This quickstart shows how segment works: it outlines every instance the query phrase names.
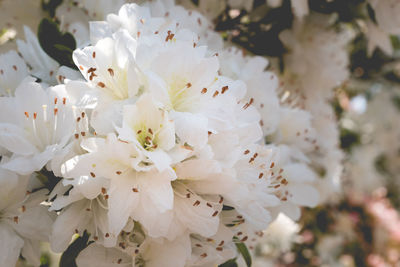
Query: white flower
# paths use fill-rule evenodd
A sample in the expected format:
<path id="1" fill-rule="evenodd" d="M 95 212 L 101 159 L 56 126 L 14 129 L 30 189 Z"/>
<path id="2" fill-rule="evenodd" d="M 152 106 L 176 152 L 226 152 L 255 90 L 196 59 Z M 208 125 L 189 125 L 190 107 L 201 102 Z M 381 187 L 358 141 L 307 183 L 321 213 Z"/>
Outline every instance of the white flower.
<path id="1" fill-rule="evenodd" d="M 130 142 L 136 143 L 137 146 L 148 159 L 161 171 L 169 167 L 171 160 L 167 152 L 175 146 L 175 131 L 173 121 L 169 120 L 167 112 L 163 110 L 155 104 L 150 95 L 146 94 L 141 96 L 133 106 L 124 106 L 123 123 L 122 128 L 118 129 L 120 139 Z"/>
<path id="2" fill-rule="evenodd" d="M 244 81 L 246 83 L 247 91 L 247 97 L 253 99 L 253 104 L 260 113 L 261 117 L 260 122 L 261 127 L 265 136 L 275 131 L 279 120 L 279 102 L 276 91 L 278 83 L 278 78 L 272 72 L 264 71 L 270 62 L 262 57 L 254 57 L 244 56 L 239 49 L 236 49 L 231 47 L 218 54 L 221 64 L 221 73 L 226 76 Z"/>
<path id="3" fill-rule="evenodd" d="M 129 39 L 129 36 L 121 34 L 113 38 L 106 38 L 101 40 L 94 46 L 90 46 L 86 47 L 82 50 L 78 49 L 74 51 L 73 57 L 74 61 L 79 68 L 82 74 L 88 82 L 87 91 L 93 90 L 93 94 L 97 95 L 98 101 L 97 106 L 93 112 L 91 122 L 97 133 L 106 134 L 113 131 L 115 125 L 120 125 L 122 118 L 122 104 L 132 102 L 129 98 L 133 98 L 137 93 L 139 89 L 139 85 L 134 63 L 133 59 L 126 46 L 130 44 L 135 45 L 134 41 Z M 104 120 L 105 116 L 109 118 Z"/>
<path id="4" fill-rule="evenodd" d="M 0 95 L 4 96 L 5 95 L 10 96 L 14 95 L 15 90 L 25 77 L 29 75 L 28 73 L 28 69 L 25 63 L 22 58 L 18 56 L 18 54 L 12 50 L 7 53 L 0 55 Z"/>
<path id="5" fill-rule="evenodd" d="M 383 1 L 375 0 L 369 0 L 368 2 L 370 3 L 375 13 L 376 19 L 380 28 L 388 34 L 396 35 L 400 34 L 400 20 L 397 15 L 400 10 L 400 6 L 398 1 L 394 0 L 387 0 Z"/>
<path id="6" fill-rule="evenodd" d="M 0 241 L 0 264 L 3 266 L 14 266 L 21 253 L 28 261 L 36 266 L 40 264 L 40 258 L 39 241 L 47 241 L 50 233 L 53 220 L 46 207 L 39 204 L 46 199 L 47 190 L 41 190 L 31 194 L 27 194 L 27 187 L 28 177 L 19 177 L 14 173 L 0 168 L 0 232 L 2 237 Z"/>
<path id="7" fill-rule="evenodd" d="M 18 86 L 15 92 L 15 97 L 5 97 L 1 98 L 2 106 L 2 115 L 0 119 L 0 145 L 14 154 L 9 161 L 4 164 L 4 168 L 10 169 L 22 174 L 28 174 L 34 171 L 38 171 L 54 158 L 53 157 L 62 151 L 71 139 L 75 130 L 75 121 L 71 107 L 67 103 L 67 98 L 58 98 L 56 91 L 51 89 L 45 90 L 38 84 L 28 78 Z"/>
<path id="8" fill-rule="evenodd" d="M 306 0 L 291 0 L 292 11 L 296 17 L 297 17 L 300 19 L 309 14 L 309 10 L 308 1 Z"/>
<path id="9" fill-rule="evenodd" d="M 62 171 L 64 177 L 69 177 L 82 180 L 99 179 L 110 179 L 110 185 L 107 191 L 108 196 L 108 217 L 110 228 L 110 235 L 115 238 L 125 225 L 129 217 L 142 222 L 150 217 L 149 224 L 143 225 L 150 235 L 157 237 L 162 230 L 152 226 L 159 215 L 171 209 L 173 205 L 173 193 L 171 185 L 171 181 L 176 178 L 174 171 L 170 168 L 164 170 L 160 172 L 156 169 L 149 166 L 148 160 L 137 147 L 134 143 L 130 143 L 118 140 L 114 134 L 109 134 L 106 139 L 100 138 L 90 138 L 82 142 L 82 147 L 88 151 L 89 153 L 78 156 L 66 162 Z M 92 198 L 101 193 L 101 188 L 97 187 L 88 187 L 87 198 Z M 169 222 L 165 222 L 166 228 Z"/>
<path id="10" fill-rule="evenodd" d="M 21 53 L 23 58 L 27 63 L 32 68 L 30 72 L 32 76 L 39 78 L 44 82 L 52 85 L 56 84 L 56 75 L 59 65 L 55 60 L 51 58 L 45 53 L 41 47 L 37 38 L 31 30 L 31 29 L 25 26 L 24 28 L 25 36 L 26 41 L 17 40 L 17 44 L 19 52 Z"/>
<path id="11" fill-rule="evenodd" d="M 376 48 L 380 48 L 384 53 L 390 56 L 393 54 L 393 49 L 391 41 L 390 36 L 371 21 L 367 21 L 366 26 L 367 24 L 367 28 L 366 35 L 368 41 L 367 46 L 367 52 L 368 56 L 372 57 L 372 54 Z"/>

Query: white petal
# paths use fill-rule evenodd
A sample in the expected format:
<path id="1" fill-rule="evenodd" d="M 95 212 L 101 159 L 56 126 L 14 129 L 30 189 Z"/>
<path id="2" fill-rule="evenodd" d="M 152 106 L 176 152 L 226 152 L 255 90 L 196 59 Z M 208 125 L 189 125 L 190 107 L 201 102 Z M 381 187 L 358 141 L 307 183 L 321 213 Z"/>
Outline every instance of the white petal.
<path id="1" fill-rule="evenodd" d="M 17 261 L 20 254 L 21 249 L 24 245 L 24 241 L 6 224 L 2 223 L 0 226 L 0 266 L 15 266 Z"/>
<path id="2" fill-rule="evenodd" d="M 117 249 L 113 248 L 106 248 L 102 246 L 96 244 L 92 244 L 79 253 L 78 257 L 76 258 L 76 262 L 78 267 L 92 266 L 101 267 L 133 267 L 132 259 L 133 258 Z"/>

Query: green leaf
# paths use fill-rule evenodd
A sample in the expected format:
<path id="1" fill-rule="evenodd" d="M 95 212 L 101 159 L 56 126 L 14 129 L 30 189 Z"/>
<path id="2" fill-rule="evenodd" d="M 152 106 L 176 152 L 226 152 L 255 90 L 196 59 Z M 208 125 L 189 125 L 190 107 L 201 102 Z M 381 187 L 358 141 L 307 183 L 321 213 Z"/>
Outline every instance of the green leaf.
<path id="1" fill-rule="evenodd" d="M 232 259 L 218 266 L 219 267 L 238 267 L 238 264 L 236 262 L 236 258 Z"/>
<path id="2" fill-rule="evenodd" d="M 42 10 L 49 12 L 50 16 L 53 17 L 55 16 L 55 11 L 58 6 L 62 4 L 63 0 L 41 0 L 41 4 Z"/>
<path id="3" fill-rule="evenodd" d="M 37 172 L 36 173 L 36 177 L 39 181 L 43 183 L 45 187 L 46 188 L 51 192 L 57 184 L 57 183 L 61 181 L 61 178 L 55 176 L 53 172 L 46 170 L 46 168 L 41 168 L 43 169 Z"/>
<path id="4" fill-rule="evenodd" d="M 72 242 L 67 249 L 62 255 L 60 261 L 59 267 L 77 267 L 76 263 L 76 259 L 80 252 L 87 247 L 90 243 L 88 243 L 89 235 L 86 231 L 85 231 L 82 236 L 79 237 Z"/>
<path id="5" fill-rule="evenodd" d="M 233 210 L 234 208 L 230 206 L 224 205 L 223 206 L 222 210 Z"/>
<path id="6" fill-rule="evenodd" d="M 247 267 L 251 267 L 252 263 L 251 255 L 250 254 L 248 250 L 246 245 L 243 243 L 236 243 L 236 246 L 239 252 L 242 256 L 244 259 L 246 263 Z"/>
<path id="7" fill-rule="evenodd" d="M 76 42 L 72 34 L 68 33 L 62 33 L 59 29 L 58 25 L 54 22 L 48 19 L 44 18 L 39 25 L 38 34 L 39 43 L 43 49 L 49 56 L 55 60 L 61 65 L 67 66 L 73 68 L 77 68 L 73 62 L 72 57 L 72 53 L 76 48 Z"/>

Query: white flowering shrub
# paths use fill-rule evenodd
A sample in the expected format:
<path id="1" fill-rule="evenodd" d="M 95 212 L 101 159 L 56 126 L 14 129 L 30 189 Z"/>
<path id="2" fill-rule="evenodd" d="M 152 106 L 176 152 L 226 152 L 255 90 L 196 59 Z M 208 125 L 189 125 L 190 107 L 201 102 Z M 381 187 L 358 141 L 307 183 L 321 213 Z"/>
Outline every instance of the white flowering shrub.
<path id="1" fill-rule="evenodd" d="M 370 15 L 357 28 L 335 23 L 334 10 L 343 20 L 342 1 L 207 1 L 198 1 L 53 0 L 41 2 L 41 11 L 49 15 L 38 24 L 27 17 L 17 26 L 18 16 L 4 15 L 5 28 L 1 35 L 0 74 L 0 266 L 21 264 L 44 265 L 40 245 L 47 243 L 51 252 L 60 254 L 59 266 L 245 266 L 270 264 L 297 241 L 300 227 L 295 221 L 300 220 L 302 209 L 333 202 L 340 190 L 343 154 L 340 145 L 338 124 L 332 105 L 336 88 L 347 82 L 355 65 L 348 50 L 349 44 L 363 34 L 370 57 L 378 48 L 390 56 L 394 51 L 389 35 L 398 33 L 397 25 L 384 16 L 384 12 L 396 13 L 385 5 L 373 0 L 347 4 L 359 7 Z M 21 2 L 3 1 L 0 5 L 5 11 L 14 9 Z M 270 14 L 277 23 L 268 24 Z M 19 29 L 16 41 L 11 32 Z M 278 60 L 264 57 L 259 55 L 276 56 Z"/>

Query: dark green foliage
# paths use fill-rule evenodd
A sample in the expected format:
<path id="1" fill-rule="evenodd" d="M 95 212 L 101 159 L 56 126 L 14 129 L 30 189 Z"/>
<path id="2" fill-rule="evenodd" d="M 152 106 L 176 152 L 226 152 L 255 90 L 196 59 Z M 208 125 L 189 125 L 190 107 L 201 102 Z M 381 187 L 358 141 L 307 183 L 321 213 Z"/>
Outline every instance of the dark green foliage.
<path id="1" fill-rule="evenodd" d="M 218 266 L 219 267 L 238 267 L 238 264 L 236 263 L 236 259 L 232 259 Z"/>
<path id="2" fill-rule="evenodd" d="M 69 33 L 62 33 L 59 29 L 58 25 L 54 22 L 50 20 L 45 18 L 41 22 L 39 26 L 38 33 L 38 37 L 40 45 L 47 54 L 61 65 L 67 66 L 71 68 L 77 68 L 73 62 L 72 57 L 72 53 L 76 48 L 76 43 L 74 37 Z"/>
<path id="3" fill-rule="evenodd" d="M 243 243 L 236 243 L 236 246 L 239 252 L 242 256 L 244 259 L 246 263 L 247 267 L 251 267 L 252 263 L 251 255 L 250 254 L 245 244 Z"/>
<path id="4" fill-rule="evenodd" d="M 337 0 L 333 1 L 325 0 L 309 0 L 310 11 L 311 10 L 319 13 L 328 14 L 336 13 L 338 16 L 338 20 L 342 22 L 352 22 L 358 18 L 365 18 L 365 14 L 363 12 L 363 5 L 365 2 L 365 0 Z"/>
<path id="5" fill-rule="evenodd" d="M 63 0 L 41 0 L 41 6 L 43 10 L 48 12 L 51 17 L 54 17 L 55 15 L 55 11 L 58 6 L 62 4 Z"/>
<path id="6" fill-rule="evenodd" d="M 226 9 L 224 13 L 217 19 L 218 22 L 216 26 L 217 31 L 235 33 L 230 36 L 233 42 L 241 46 L 251 52 L 260 55 L 279 57 L 286 51 L 279 37 L 280 32 L 291 27 L 293 18 L 291 7 L 290 0 L 284 0 L 282 6 L 277 8 L 269 8 L 266 3 L 254 2 L 254 8 L 249 14 L 246 10 L 241 10 L 239 16 L 232 18 L 228 15 L 230 9 Z"/>
<path id="7" fill-rule="evenodd" d="M 353 146 L 359 144 L 360 142 L 360 138 L 359 134 L 351 130 L 342 128 L 340 131 L 340 142 L 341 148 L 347 151 L 350 151 Z"/>
<path id="8" fill-rule="evenodd" d="M 40 172 L 37 172 L 37 178 L 44 184 L 45 188 L 49 190 L 49 192 L 51 192 L 57 184 L 60 180 L 61 182 L 61 178 L 57 177 L 51 171 L 47 171 L 44 167 Z"/>
<path id="9" fill-rule="evenodd" d="M 90 243 L 88 243 L 89 235 L 86 231 L 85 231 L 82 236 L 78 237 L 77 239 L 73 241 L 67 249 L 62 255 L 60 261 L 59 267 L 77 267 L 76 263 L 75 261 L 80 252 L 87 247 Z"/>

